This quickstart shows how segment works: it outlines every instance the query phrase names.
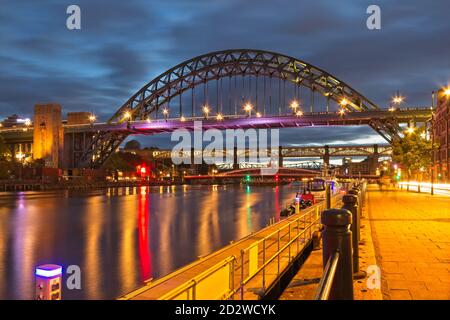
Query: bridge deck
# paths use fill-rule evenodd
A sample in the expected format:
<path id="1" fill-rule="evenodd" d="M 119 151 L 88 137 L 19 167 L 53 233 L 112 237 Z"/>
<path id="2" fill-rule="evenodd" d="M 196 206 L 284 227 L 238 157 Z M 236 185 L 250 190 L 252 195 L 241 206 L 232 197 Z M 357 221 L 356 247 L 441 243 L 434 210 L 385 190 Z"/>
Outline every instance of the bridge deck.
<path id="1" fill-rule="evenodd" d="M 282 220 L 242 239 L 204 257 L 172 273 L 154 281 L 149 282 L 144 286 L 121 297 L 118 299 L 149 300 L 157 299 L 178 287 L 229 257 L 232 256 L 239 258 L 242 250 L 247 248 L 251 245 L 287 225 L 310 210 L 315 210 L 324 205 L 320 203 L 316 205 Z M 283 271 L 292 260 L 292 254 L 290 259 L 288 253 L 283 252 L 279 260 L 275 259 L 267 265 L 265 273 L 265 280 L 266 288 L 275 282 L 278 276 L 278 268 Z M 262 276 L 258 274 L 245 286 L 249 290 L 245 290 L 244 297 L 245 300 L 255 300 L 260 298 L 256 292 L 262 287 Z M 267 243 L 266 250 L 266 255 L 271 256 L 278 251 L 278 243 L 276 241 Z M 289 236 L 284 230 L 280 236 L 280 248 L 288 244 L 289 240 Z M 292 248 L 297 245 L 297 252 L 302 250 L 308 243 L 303 237 L 300 241 L 291 244 Z M 234 280 L 235 288 L 240 284 L 240 274 L 235 273 Z M 306 224 L 299 229 L 309 228 Z M 258 265 L 263 264 L 259 257 Z"/>

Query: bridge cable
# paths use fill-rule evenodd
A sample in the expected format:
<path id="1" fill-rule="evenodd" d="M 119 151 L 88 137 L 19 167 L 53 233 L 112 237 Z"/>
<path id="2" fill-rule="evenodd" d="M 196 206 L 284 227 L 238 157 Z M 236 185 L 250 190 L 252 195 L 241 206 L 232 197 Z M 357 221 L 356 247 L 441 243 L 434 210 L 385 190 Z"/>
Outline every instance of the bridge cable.
<path id="1" fill-rule="evenodd" d="M 228 83 L 229 81 L 229 86 L 228 103 L 228 114 L 229 114 L 233 113 L 231 111 L 231 103 L 232 97 L 231 90 L 232 92 L 231 87 L 231 73 L 229 76 Z"/>
<path id="2" fill-rule="evenodd" d="M 266 76 L 267 75 L 263 74 L 263 90 L 264 94 L 263 103 L 263 113 L 265 117 L 266 111 Z"/>
<path id="3" fill-rule="evenodd" d="M 216 104 L 217 102 L 216 109 L 216 114 L 220 113 L 219 112 L 219 76 L 216 80 Z"/>
<path id="4" fill-rule="evenodd" d="M 258 112 L 258 73 L 256 73 L 255 86 L 256 93 L 255 102 L 256 108 L 256 112 Z"/>
<path id="5" fill-rule="evenodd" d="M 278 114 L 281 115 L 281 76 L 278 80 L 278 88 L 279 86 L 278 91 Z"/>
<path id="6" fill-rule="evenodd" d="M 286 79 L 283 75 L 283 108 L 286 108 Z"/>
<path id="7" fill-rule="evenodd" d="M 195 86 L 193 85 L 191 89 L 191 116 L 194 117 L 195 117 L 195 113 L 194 109 L 195 103 Z"/>

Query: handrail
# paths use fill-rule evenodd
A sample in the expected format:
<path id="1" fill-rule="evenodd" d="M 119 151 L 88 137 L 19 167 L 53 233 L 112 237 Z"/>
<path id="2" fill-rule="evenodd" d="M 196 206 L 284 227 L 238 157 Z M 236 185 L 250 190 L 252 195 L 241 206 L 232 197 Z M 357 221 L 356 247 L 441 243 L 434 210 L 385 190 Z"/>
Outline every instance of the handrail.
<path id="1" fill-rule="evenodd" d="M 322 277 L 319 284 L 318 289 L 316 293 L 315 300 L 328 300 L 331 289 L 333 284 L 340 255 L 339 251 L 336 251 L 330 256 L 328 260 Z"/>
<path id="2" fill-rule="evenodd" d="M 245 260 L 243 255 L 262 243 L 263 249 L 257 251 L 263 254 L 263 259 L 262 264 L 255 269 L 253 274 L 244 278 L 243 270 L 241 273 L 241 282 L 235 287 L 234 280 L 235 264 L 238 259 L 234 256 L 230 256 L 211 267 L 200 274 L 192 278 L 157 299 L 162 300 L 175 299 L 186 292 L 188 299 L 197 299 L 196 289 L 198 284 L 223 268 L 230 265 L 229 286 L 229 291 L 223 295 L 223 299 L 233 298 L 236 293 L 241 291 L 241 298 L 243 298 L 243 290 L 245 285 L 258 274 L 262 271 L 264 276 L 265 268 L 287 250 L 289 250 L 289 260 L 291 256 L 290 250 L 291 246 L 303 238 L 303 240 L 310 240 L 312 233 L 312 228 L 320 223 L 320 219 L 319 212 L 325 209 L 324 203 L 320 203 L 299 214 L 285 220 L 287 223 L 280 227 L 263 238 L 258 240 L 241 250 L 241 263 L 240 268 L 249 261 Z M 266 256 L 266 250 L 274 244 L 277 245 L 276 252 L 272 252 Z M 336 194 L 331 197 L 335 201 L 339 201 L 341 194 Z M 280 240 L 286 237 L 288 237 L 287 242 L 280 245 Z M 274 242 L 268 246 L 265 245 L 271 240 Z M 302 229 L 300 230 L 300 223 L 302 223 Z M 305 235 L 309 232 L 309 236 Z M 276 239 L 270 238 L 276 237 Z"/>
<path id="3" fill-rule="evenodd" d="M 308 209 L 297 217 L 273 232 L 261 239 L 256 241 L 246 248 L 242 249 L 240 262 L 241 272 L 241 284 L 236 288 L 235 293 L 240 291 L 241 299 L 243 299 L 244 289 L 245 285 L 249 283 L 253 279 L 262 272 L 262 288 L 265 293 L 266 288 L 265 283 L 265 268 L 277 259 L 279 265 L 279 260 L 282 253 L 291 248 L 291 246 L 303 237 L 304 241 L 312 239 L 313 230 L 314 226 L 318 226 L 320 222 L 320 216 L 319 212 L 325 209 L 325 203 L 320 203 Z M 244 272 L 242 268 L 244 264 L 249 262 L 248 259 L 244 259 L 245 255 L 249 255 L 251 249 L 261 244 L 262 244 L 262 264 L 256 268 L 252 274 L 248 274 L 244 279 Z M 266 245 L 275 235 L 276 237 L 272 244 L 279 245 L 275 252 L 270 252 L 270 255 L 266 254 L 266 249 L 269 249 Z M 342 195 L 338 193 L 332 196 L 333 202 L 339 201 Z M 280 246 L 280 240 L 289 235 L 288 241 L 284 245 Z M 306 241 L 301 249 L 297 246 L 297 254 L 305 248 Z M 288 229 L 288 231 L 280 236 L 281 231 Z M 291 254 L 289 250 L 289 265 L 291 261 Z M 302 225 L 302 230 L 299 229 L 301 221 Z M 279 269 L 277 273 L 279 275 L 280 271 Z"/>
<path id="4" fill-rule="evenodd" d="M 197 284 L 204 280 L 217 271 L 221 269 L 225 266 L 231 265 L 231 270 L 235 269 L 234 268 L 234 263 L 236 260 L 236 256 L 230 256 L 225 259 L 214 265 L 208 269 L 191 279 L 160 297 L 159 296 L 158 300 L 172 300 L 179 296 L 188 290 L 193 289 L 192 294 L 192 300 L 195 300 L 196 288 Z M 232 283 L 233 279 L 231 277 L 230 282 L 230 286 L 229 291 L 225 294 L 225 298 L 228 298 L 231 293 L 233 289 Z"/>

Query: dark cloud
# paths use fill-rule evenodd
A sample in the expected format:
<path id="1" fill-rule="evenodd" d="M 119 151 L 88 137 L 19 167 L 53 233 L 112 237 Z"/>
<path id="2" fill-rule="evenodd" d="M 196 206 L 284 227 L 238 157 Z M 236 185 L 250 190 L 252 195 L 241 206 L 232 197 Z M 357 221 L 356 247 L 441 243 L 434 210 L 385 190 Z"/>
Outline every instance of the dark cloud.
<path id="1" fill-rule="evenodd" d="M 82 8 L 82 31 L 70 31 L 65 28 L 66 9 L 73 1 L 29 0 L 23 1 L 3 0 L 0 15 L 0 116 L 4 117 L 14 112 L 30 117 L 34 103 L 52 101 L 61 103 L 65 111 L 84 110 L 93 111 L 105 120 L 135 92 L 154 77 L 182 61 L 207 52 L 231 48 L 246 48 L 265 49 L 290 55 L 311 63 L 333 74 L 359 91 L 379 105 L 386 106 L 396 90 L 400 90 L 407 98 L 408 104 L 416 106 L 429 105 L 431 90 L 450 81 L 450 51 L 448 14 L 450 3 L 446 0 L 376 1 L 382 12 L 382 30 L 373 32 L 366 28 L 366 8 L 374 1 L 326 0 L 305 1 L 291 0 L 214 0 L 132 1 L 80 0 L 76 2 Z M 335 141 L 375 141 L 376 136 L 370 128 L 350 127 L 342 128 L 282 130 L 283 144 L 329 143 Z M 145 144 L 166 144 L 168 139 L 164 136 L 142 137 Z"/>

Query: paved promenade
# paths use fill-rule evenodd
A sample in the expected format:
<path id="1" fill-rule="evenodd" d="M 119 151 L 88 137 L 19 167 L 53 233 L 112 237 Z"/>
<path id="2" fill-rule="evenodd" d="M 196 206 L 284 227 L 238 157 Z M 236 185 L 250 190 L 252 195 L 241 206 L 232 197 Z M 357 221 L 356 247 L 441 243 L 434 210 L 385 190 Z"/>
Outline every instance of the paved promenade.
<path id="1" fill-rule="evenodd" d="M 382 288 L 383 299 L 450 299 L 450 197 L 444 196 L 421 194 L 414 192 L 387 190 L 380 191 L 375 187 L 370 187 L 368 193 L 367 212 L 368 210 L 377 263 L 382 269 Z"/>
<path id="2" fill-rule="evenodd" d="M 322 250 L 313 251 L 305 263 L 294 277 L 288 286 L 280 296 L 280 300 L 310 300 L 314 299 L 323 270 Z M 359 252 L 359 256 L 360 270 L 366 271 L 368 266 L 377 264 L 375 256 L 375 252 L 373 244 L 370 220 L 368 219 L 367 206 L 364 206 L 361 221 L 361 228 Z M 354 280 L 354 300 L 382 300 L 381 290 L 375 288 L 367 289 L 367 279 Z"/>

